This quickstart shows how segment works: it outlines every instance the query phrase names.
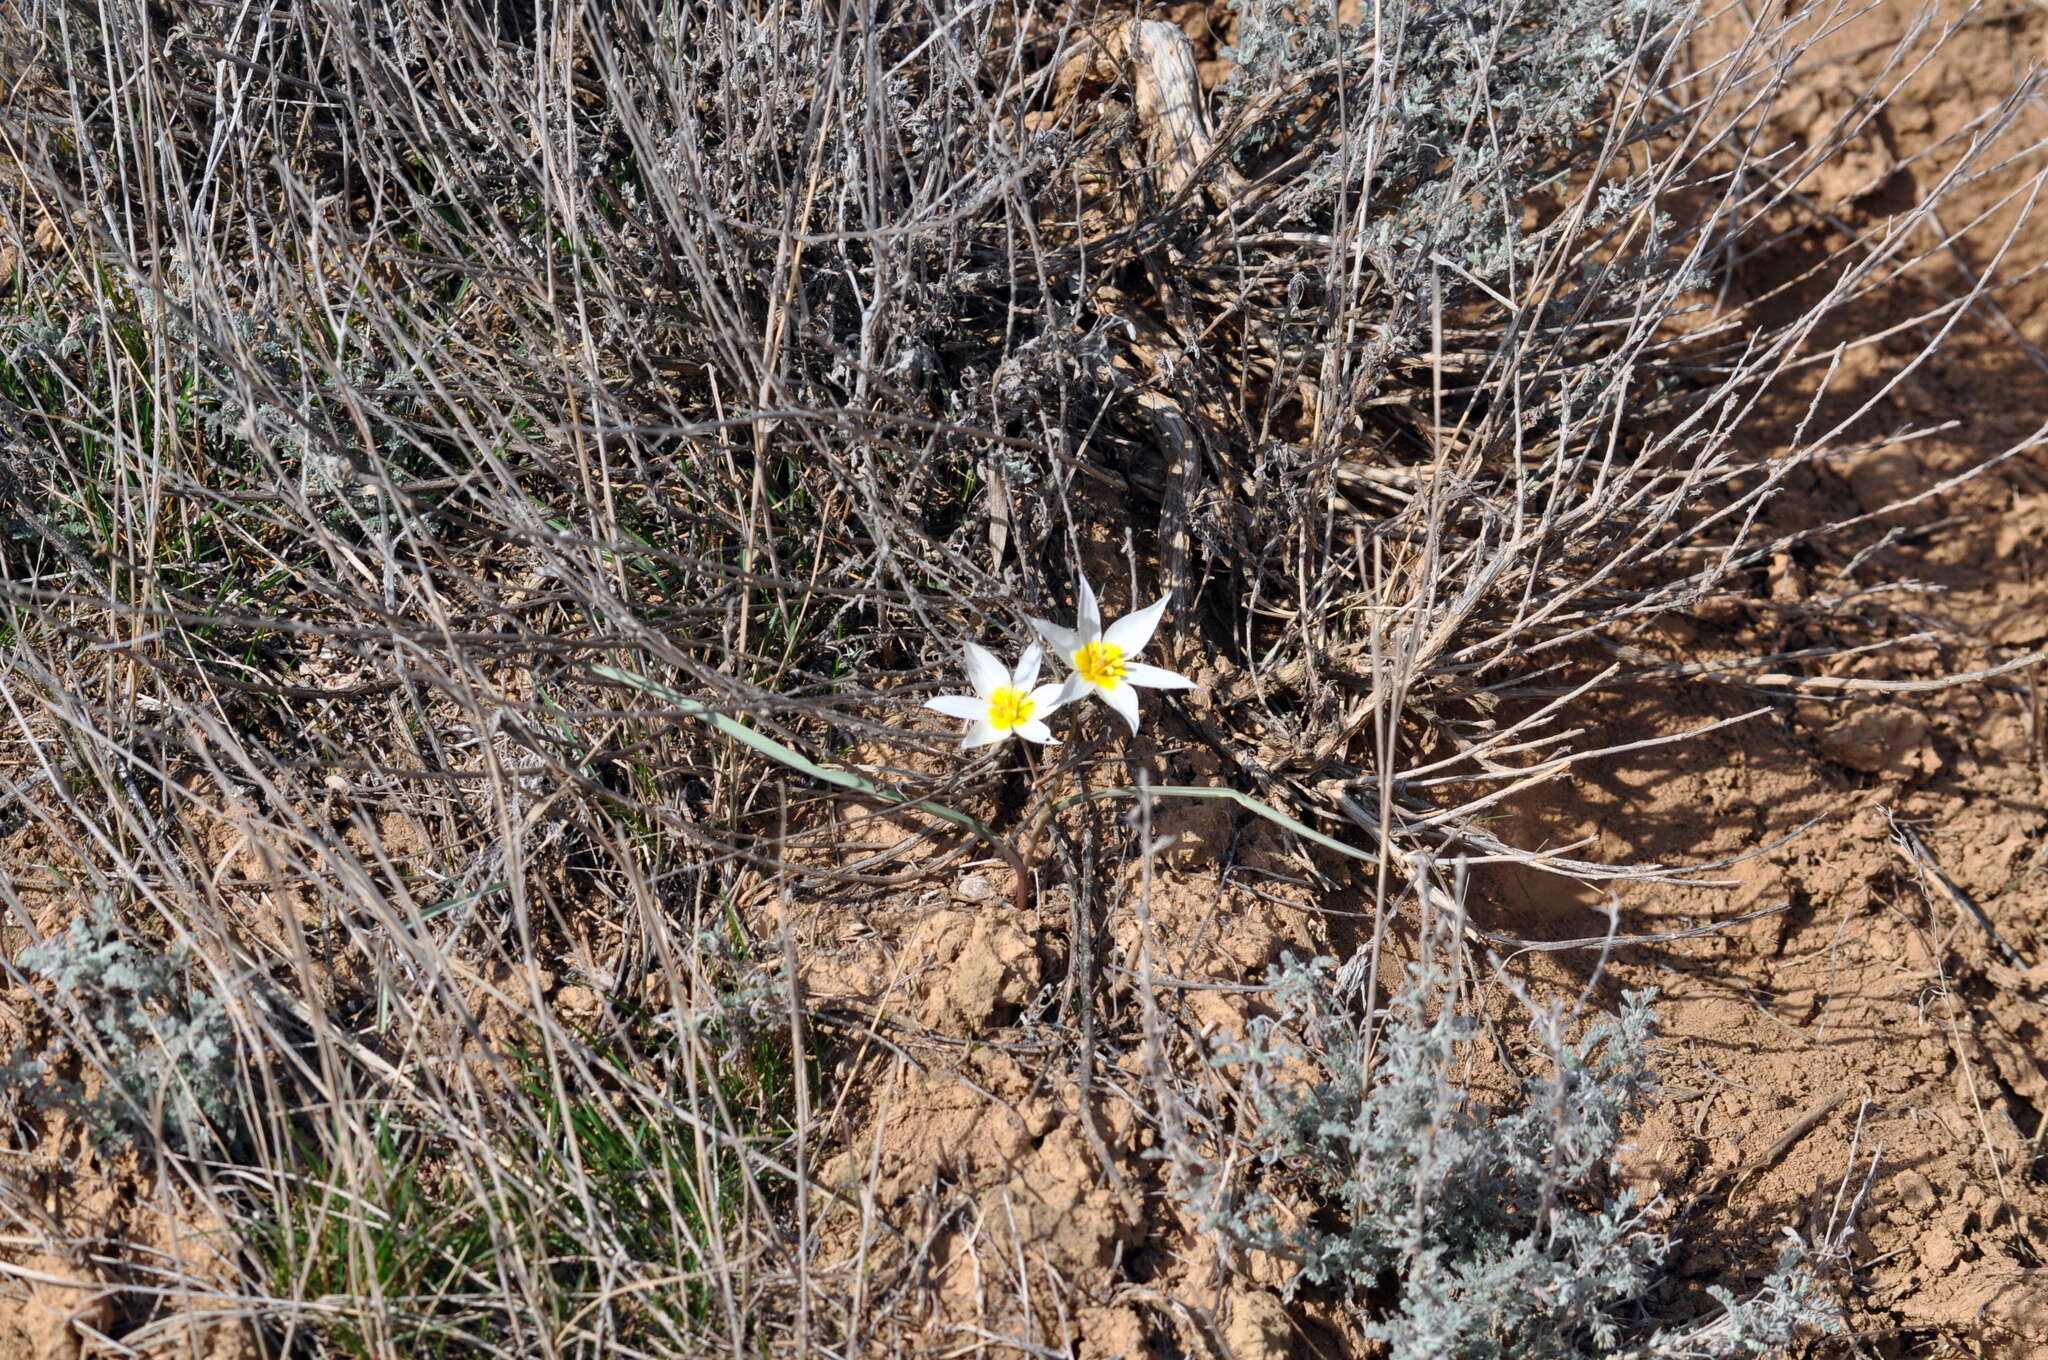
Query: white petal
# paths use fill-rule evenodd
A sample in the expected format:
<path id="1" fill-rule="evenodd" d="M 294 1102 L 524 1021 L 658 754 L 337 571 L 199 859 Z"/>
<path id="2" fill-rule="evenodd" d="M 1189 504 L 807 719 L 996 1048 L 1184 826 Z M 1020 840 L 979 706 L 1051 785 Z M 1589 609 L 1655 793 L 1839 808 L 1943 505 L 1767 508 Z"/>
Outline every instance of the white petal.
<path id="1" fill-rule="evenodd" d="M 965 644 L 965 663 L 967 676 L 975 693 L 985 699 L 995 690 L 1010 684 L 1009 670 L 991 653 L 973 642 Z"/>
<path id="2" fill-rule="evenodd" d="M 1051 734 L 1049 727 L 1042 721 L 1034 719 L 1018 725 L 1014 730 L 1016 735 L 1027 740 L 1049 746 L 1060 744 Z"/>
<path id="3" fill-rule="evenodd" d="M 1035 686 L 1042 663 L 1043 648 L 1039 643 L 1033 643 L 1022 655 L 1011 677 L 1011 682 L 1016 688 L 1028 690 Z"/>
<path id="4" fill-rule="evenodd" d="M 1059 627 L 1047 621 L 1034 618 L 1030 620 L 1031 625 L 1062 660 L 1069 660 L 1081 644 L 1078 634 L 1072 630 Z"/>
<path id="5" fill-rule="evenodd" d="M 984 719 L 975 721 L 963 737 L 958 749 L 965 751 L 988 745 L 1003 740 L 1007 734 L 996 729 Z"/>
<path id="6" fill-rule="evenodd" d="M 1070 677 L 1067 682 L 1042 684 L 1030 692 L 1034 716 L 1041 717 L 1050 715 L 1072 699 L 1067 690 L 1074 685 L 1078 677 Z"/>
<path id="7" fill-rule="evenodd" d="M 1077 673 L 1069 676 L 1059 690 L 1057 700 L 1057 706 L 1063 706 L 1074 701 L 1093 687 Z"/>
<path id="8" fill-rule="evenodd" d="M 1138 732 L 1140 723 L 1137 691 L 1129 683 L 1121 683 L 1111 689 L 1100 691 L 1105 702 L 1125 719 L 1134 735 Z"/>
<path id="9" fill-rule="evenodd" d="M 1126 659 L 1136 656 L 1150 640 L 1156 629 L 1171 597 L 1171 592 L 1150 606 L 1119 620 L 1102 633 L 1104 640 L 1119 648 Z"/>
<path id="10" fill-rule="evenodd" d="M 1167 690 L 1201 688 L 1197 683 L 1169 670 L 1140 663 L 1126 663 L 1125 678 L 1130 685 Z"/>
<path id="11" fill-rule="evenodd" d="M 1102 632 L 1099 604 L 1093 591 L 1085 576 L 1077 571 L 1079 598 L 1079 617 L 1077 621 L 1077 629 L 1080 643 L 1084 644 L 1100 637 Z"/>
<path id="12" fill-rule="evenodd" d="M 941 695 L 927 701 L 923 707 L 951 717 L 969 720 L 978 720 L 986 717 L 988 705 L 986 700 L 975 696 L 963 695 Z"/>

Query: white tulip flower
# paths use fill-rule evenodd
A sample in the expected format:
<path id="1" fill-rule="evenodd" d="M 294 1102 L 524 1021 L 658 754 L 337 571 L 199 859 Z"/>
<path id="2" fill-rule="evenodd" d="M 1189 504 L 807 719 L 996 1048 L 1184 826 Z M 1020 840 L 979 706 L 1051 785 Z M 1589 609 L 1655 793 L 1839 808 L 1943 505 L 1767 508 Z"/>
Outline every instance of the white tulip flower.
<path id="1" fill-rule="evenodd" d="M 1172 671 L 1138 662 L 1135 658 L 1150 641 L 1170 600 L 1170 595 L 1103 628 L 1099 604 L 1085 577 L 1079 577 L 1080 613 L 1075 630 L 1064 629 L 1043 620 L 1031 619 L 1032 625 L 1073 671 L 1061 694 L 1061 704 L 1092 691 L 1126 720 L 1134 736 L 1141 723 L 1136 687 L 1163 689 L 1200 688 L 1194 682 Z"/>
<path id="2" fill-rule="evenodd" d="M 971 722 L 958 748 L 965 751 L 997 742 L 1012 735 L 1044 745 L 1059 745 L 1042 719 L 1064 703 L 1062 684 L 1035 685 L 1044 652 L 1037 643 L 1028 648 L 1013 671 L 1005 667 L 991 652 L 971 642 L 965 646 L 966 672 L 974 691 L 973 695 L 943 695 L 927 701 L 923 707 Z"/>

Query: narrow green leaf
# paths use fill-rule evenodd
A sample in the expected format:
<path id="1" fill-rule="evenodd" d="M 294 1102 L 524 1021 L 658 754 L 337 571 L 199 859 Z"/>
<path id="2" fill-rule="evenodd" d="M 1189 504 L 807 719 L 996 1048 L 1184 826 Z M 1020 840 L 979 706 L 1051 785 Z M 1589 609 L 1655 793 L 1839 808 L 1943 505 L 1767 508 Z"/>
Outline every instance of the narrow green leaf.
<path id="1" fill-rule="evenodd" d="M 1138 798 L 1142 796 L 1220 799 L 1234 802 L 1249 811 L 1329 849 L 1355 859 L 1376 863 L 1378 857 L 1371 852 L 1358 849 L 1312 829 L 1268 804 L 1234 789 L 1202 786 L 1153 786 L 1146 790 L 1126 786 L 1092 791 L 1062 800 L 1054 806 L 1061 810 L 1087 800 L 1114 797 Z"/>
<path id="2" fill-rule="evenodd" d="M 666 685 L 608 666 L 593 667 L 593 674 L 632 686 L 674 705 L 677 709 L 798 772 L 837 786 L 852 789 L 892 804 L 929 813 L 999 845 L 997 834 L 976 818 L 927 800 L 915 799 L 877 785 L 852 772 L 821 765 L 771 737 Z"/>

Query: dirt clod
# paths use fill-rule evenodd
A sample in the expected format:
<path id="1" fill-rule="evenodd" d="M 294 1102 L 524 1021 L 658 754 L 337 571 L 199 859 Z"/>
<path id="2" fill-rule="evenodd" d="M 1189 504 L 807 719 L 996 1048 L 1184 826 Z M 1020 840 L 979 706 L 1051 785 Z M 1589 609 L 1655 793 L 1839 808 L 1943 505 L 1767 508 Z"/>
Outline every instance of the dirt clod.
<path id="1" fill-rule="evenodd" d="M 946 911 L 932 917 L 920 933 L 931 958 L 932 972 L 925 980 L 922 1020 L 940 1033 L 961 1036 L 979 1034 L 1004 1021 L 1036 990 L 1038 973 L 1035 941 L 1029 933 L 1007 915 Z"/>
<path id="2" fill-rule="evenodd" d="M 1233 1360 L 1290 1360 L 1296 1353 L 1296 1331 L 1284 1305 L 1273 1295 L 1261 1289 L 1238 1294 L 1230 1303 L 1230 1313 L 1222 1331 Z"/>
<path id="3" fill-rule="evenodd" d="M 89 1268 L 48 1253 L 27 1258 L 17 1265 L 18 1276 L 27 1283 L 26 1299 L 0 1299 L 0 1352 L 30 1360 L 77 1360 L 93 1335 L 105 1333 L 113 1324 L 113 1294 Z"/>
<path id="4" fill-rule="evenodd" d="M 1939 757 L 1928 743 L 1929 725 L 1916 711 L 1902 705 L 1888 704 L 1861 708 L 1833 721 L 1818 733 L 1818 747 L 1827 757 L 1849 768 L 1867 773 L 1930 773 L 1939 766 Z"/>
<path id="5" fill-rule="evenodd" d="M 1145 1360 L 1149 1353 L 1146 1328 L 1142 1314 L 1131 1306 L 1105 1306 L 1082 1309 L 1078 1315 L 1080 1335 L 1079 1360 Z"/>
<path id="6" fill-rule="evenodd" d="M 1899 503 L 1921 494 L 1932 484 L 1932 479 L 1917 457 L 1907 450 L 1894 448 L 1877 451 L 1860 457 L 1849 465 L 1846 475 L 1851 492 L 1859 509 L 1866 514 L 1880 515 L 1882 522 L 1889 524 L 1917 522 L 1927 516 L 1926 502 L 1898 510 Z"/>
<path id="7" fill-rule="evenodd" d="M 1899 1173 L 1895 1179 L 1893 1187 L 1900 1204 L 1910 1213 L 1922 1216 L 1932 1214 L 1939 1206 L 1939 1197 L 1931 1182 L 1921 1173 L 1909 1170 Z"/>

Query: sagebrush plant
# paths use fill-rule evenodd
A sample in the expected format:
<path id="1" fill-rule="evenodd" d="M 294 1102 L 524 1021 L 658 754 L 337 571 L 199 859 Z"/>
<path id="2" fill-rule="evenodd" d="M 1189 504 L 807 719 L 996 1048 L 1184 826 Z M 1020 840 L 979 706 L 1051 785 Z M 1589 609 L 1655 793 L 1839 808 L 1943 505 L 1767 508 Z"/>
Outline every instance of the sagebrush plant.
<path id="1" fill-rule="evenodd" d="M 84 1122 L 97 1140 L 110 1147 L 163 1146 L 192 1155 L 212 1155 L 234 1136 L 237 1107 L 237 1034 L 223 1002 L 212 992 L 186 950 L 133 939 L 123 931 L 110 905 L 100 901 L 71 922 L 66 932 L 20 950 L 9 971 L 44 984 L 49 1042 L 15 1054 L 0 1072 L 13 1096 L 45 1110 L 60 1110 Z"/>
<path id="2" fill-rule="evenodd" d="M 1803 1334 L 1835 1329 L 1839 1315 L 1795 1245 L 1786 1247 L 1775 1272 L 1747 1299 L 1713 1285 L 1714 1315 L 1675 1327 L 1649 1306 L 1676 1245 L 1658 1226 L 1660 1206 L 1620 1184 L 1625 1135 L 1654 1097 L 1651 995 L 1629 992 L 1617 1013 L 1592 1019 L 1575 1040 L 1559 1041 L 1554 1016 L 1531 1025 L 1537 1069 L 1504 1106 L 1493 1108 L 1470 1087 L 1469 1047 L 1487 1036 L 1436 967 L 1414 967 L 1378 1026 L 1350 1004 L 1333 959 L 1288 956 L 1269 976 L 1271 1013 L 1253 1020 L 1242 1043 L 1220 1043 L 1212 1061 L 1228 1075 L 1240 1107 L 1229 1158 L 1179 1166 L 1185 1201 L 1206 1229 L 1299 1266 L 1288 1287 L 1328 1286 L 1360 1308 L 1362 1335 L 1385 1344 L 1391 1360 L 1609 1360 L 1622 1356 L 1738 1356 L 1784 1352 Z M 1391 1284 L 1394 1303 L 1366 1307 Z"/>
<path id="3" fill-rule="evenodd" d="M 1349 31 L 1314 4 L 1246 12 L 1243 75 L 1206 100 L 1171 26 L 1125 8 L 1028 0 L 863 8 L 822 0 L 522 4 L 293 0 L 262 7 L 1 0 L 0 481 L 0 827 L 24 871 L 0 876 L 7 912 L 32 922 L 55 894 L 118 900 L 131 929 L 204 943 L 211 977 L 234 980 L 246 1063 L 235 1165 L 186 1165 L 187 1189 L 250 1242 L 277 1242 L 281 1203 L 300 1248 L 245 1258 L 244 1311 L 313 1349 L 527 1355 L 816 1353 L 821 1346 L 917 1349 L 922 1275 L 915 1251 L 822 1271 L 828 1205 L 805 1178 L 837 1106 L 808 1088 L 810 1016 L 790 972 L 776 1003 L 790 1080 L 730 1072 L 713 1024 L 735 984 L 721 938 L 778 957 L 764 902 L 847 910 L 922 883 L 960 829 L 1001 841 L 1015 763 L 952 761 L 946 735 L 909 720 L 969 636 L 1015 656 L 1089 571 L 1141 577 L 1114 598 L 1172 601 L 1153 660 L 1209 687 L 1203 710 L 1149 704 L 1148 733 L 1216 752 L 1226 796 L 1391 868 L 1477 855 L 1584 878 L 1660 875 L 1506 843 L 1490 819 L 1505 798 L 1593 759 L 1577 697 L 1673 673 L 1635 630 L 1713 595 L 1746 595 L 1772 557 L 1856 526 L 1776 530 L 1764 512 L 1788 476 L 1844 448 L 1895 378 L 1770 455 L 1732 437 L 1757 407 L 1804 401 L 1847 309 L 1910 276 L 1943 187 L 1818 266 L 1811 305 L 1784 316 L 1718 277 L 1753 239 L 1817 217 L 1760 127 L 1811 32 L 1769 21 L 1732 54 L 1693 55 L 1694 10 L 1621 1 L 1383 0 Z M 633 1192 L 689 1202 L 667 1242 L 604 1240 L 597 1210 L 618 1185 L 593 1146 L 629 1146 L 691 1184 Z M 1058 847 L 1016 897 L 1064 877 L 1090 921 L 1131 837 Z M 472 1229 L 419 1270 L 388 1268 L 414 1211 Z M 1897 329 L 1931 354 L 1998 273 Z M 1974 124 L 1946 186 L 1974 173 L 2031 89 Z M 1073 1071 L 1080 1027 L 1034 1012 L 1032 1044 Z M 1875 641 L 1926 626 L 1850 581 Z M 1391 874 L 1374 891 L 1387 930 L 1408 910 Z M 424 1149 L 425 1201 L 391 1160 Z M 565 1233 L 603 1245 L 557 1272 Z"/>
<path id="4" fill-rule="evenodd" d="M 1281 125 L 1280 147 L 1307 160 L 1298 210 L 1318 202 L 1341 220 L 1343 196 L 1374 185 L 1382 200 L 1362 221 L 1375 264 L 1399 277 L 1430 278 L 1446 258 L 1472 279 L 1514 287 L 1509 274 L 1532 263 L 1548 232 L 1526 229 L 1522 218 L 1539 196 L 1571 191 L 1571 180 L 1641 134 L 1614 95 L 1617 75 L 1661 60 L 1688 6 L 1683 0 L 1562 0 L 1558 3 L 1358 5 L 1344 22 L 1328 0 L 1234 0 L 1238 26 L 1224 110 L 1285 97 L 1316 69 L 1353 64 L 1372 69 L 1383 46 L 1402 51 L 1405 59 L 1377 85 L 1360 84 L 1361 108 L 1331 107 Z M 1604 169 L 1585 225 L 1605 226 L 1641 208 L 1654 194 L 1655 178 Z M 1680 257 L 1630 246 L 1634 259 L 1661 272 Z M 1251 146 L 1263 157 L 1276 149 L 1261 138 Z"/>

